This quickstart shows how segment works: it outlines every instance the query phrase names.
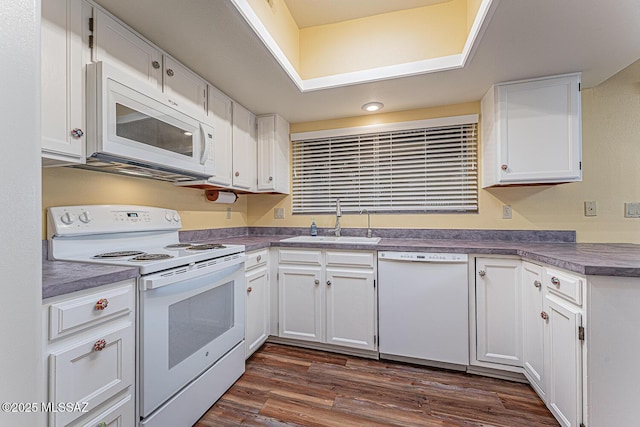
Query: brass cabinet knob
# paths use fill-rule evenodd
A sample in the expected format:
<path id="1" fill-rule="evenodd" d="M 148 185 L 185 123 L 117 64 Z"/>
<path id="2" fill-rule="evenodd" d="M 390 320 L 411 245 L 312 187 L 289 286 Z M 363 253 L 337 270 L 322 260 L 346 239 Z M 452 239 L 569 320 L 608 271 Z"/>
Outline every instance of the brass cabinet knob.
<path id="1" fill-rule="evenodd" d="M 160 67 L 160 63 L 157 61 L 153 61 L 152 63 L 152 67 L 155 69 L 159 69 Z"/>
<path id="2" fill-rule="evenodd" d="M 557 287 L 561 286 L 560 285 L 560 280 L 556 277 L 552 277 L 551 279 L 551 283 Z"/>
<path id="3" fill-rule="evenodd" d="M 109 302 L 107 298 L 102 298 L 98 300 L 95 305 L 95 309 L 100 311 L 106 309 L 108 306 Z"/>
<path id="4" fill-rule="evenodd" d="M 541 314 L 540 313 L 542 319 L 547 320 L 548 320 L 549 316 L 548 315 L 545 311 L 542 311 Z"/>
<path id="5" fill-rule="evenodd" d="M 486 271 L 482 270 L 481 269 L 478 273 L 479 276 L 481 277 L 485 277 L 486 275 Z"/>
<path id="6" fill-rule="evenodd" d="M 537 280 L 535 280 L 534 283 L 533 283 L 536 288 L 540 288 L 541 286 L 541 282 Z"/>
<path id="7" fill-rule="evenodd" d="M 166 73 L 168 76 L 173 77 L 175 73 L 174 72 L 172 69 L 168 69 L 167 68 Z"/>
<path id="8" fill-rule="evenodd" d="M 251 293 L 252 291 L 252 287 L 248 287 L 247 289 L 247 293 Z"/>

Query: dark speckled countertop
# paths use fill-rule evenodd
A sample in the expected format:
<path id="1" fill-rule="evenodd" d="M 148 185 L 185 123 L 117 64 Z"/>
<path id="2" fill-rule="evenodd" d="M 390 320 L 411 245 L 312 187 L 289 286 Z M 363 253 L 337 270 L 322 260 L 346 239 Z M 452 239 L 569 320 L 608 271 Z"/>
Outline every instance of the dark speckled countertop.
<path id="1" fill-rule="evenodd" d="M 42 266 L 43 281 L 42 295 L 43 299 L 66 294 L 73 292 L 109 284 L 128 279 L 134 278 L 138 276 L 138 268 L 81 263 L 74 262 L 52 261 L 44 260 Z"/>
<path id="2" fill-rule="evenodd" d="M 244 236 L 221 239 L 222 243 L 235 244 L 244 244 L 247 251 L 273 246 L 281 247 L 320 248 L 355 250 L 448 252 L 457 253 L 519 256 L 526 260 L 539 262 L 585 275 L 640 277 L 640 245 L 630 244 L 566 243 L 533 243 L 498 241 L 455 240 L 447 239 L 404 239 L 382 238 L 378 244 L 341 244 L 285 242 L 279 241 L 290 236 L 280 235 L 276 236 Z"/>
<path id="3" fill-rule="evenodd" d="M 585 275 L 640 277 L 640 245 L 633 244 L 575 243 L 575 232 L 490 231 L 484 230 L 408 230 L 396 237 L 389 230 L 375 229 L 373 234 L 382 237 L 378 244 L 346 244 L 282 242 L 284 238 L 303 234 L 307 229 L 283 228 L 253 228 L 202 230 L 181 232 L 180 241 L 214 241 L 222 243 L 245 245 L 247 252 L 268 247 L 287 247 L 356 250 L 444 252 L 495 255 L 514 255 L 530 261 L 539 262 Z M 134 268 L 44 260 L 43 265 L 43 298 L 48 298 L 132 278 L 138 276 L 138 269 Z M 363 230 L 345 230 L 345 235 L 355 235 Z M 44 253 L 46 260 L 46 245 L 43 245 Z"/>

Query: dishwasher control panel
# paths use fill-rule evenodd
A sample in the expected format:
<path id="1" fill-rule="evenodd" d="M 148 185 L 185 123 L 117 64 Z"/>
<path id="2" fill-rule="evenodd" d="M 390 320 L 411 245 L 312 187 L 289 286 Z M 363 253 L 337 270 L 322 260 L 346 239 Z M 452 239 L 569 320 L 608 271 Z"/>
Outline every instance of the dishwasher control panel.
<path id="1" fill-rule="evenodd" d="M 402 261 L 417 262 L 430 262 L 453 263 L 466 263 L 468 260 L 468 254 L 437 253 L 410 252 L 380 251 L 378 254 L 378 260 Z"/>

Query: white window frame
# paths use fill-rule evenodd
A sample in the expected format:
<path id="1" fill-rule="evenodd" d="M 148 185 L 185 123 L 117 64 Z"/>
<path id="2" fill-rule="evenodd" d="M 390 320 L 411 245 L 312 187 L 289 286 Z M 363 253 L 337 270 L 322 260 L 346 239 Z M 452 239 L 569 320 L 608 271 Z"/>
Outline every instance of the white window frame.
<path id="1" fill-rule="evenodd" d="M 478 213 L 478 114 L 424 120 L 297 133 L 292 134 L 292 214 L 318 214 L 335 212 L 335 199 L 340 198 L 343 212 L 359 213 L 364 209 L 370 212 L 385 213 Z"/>

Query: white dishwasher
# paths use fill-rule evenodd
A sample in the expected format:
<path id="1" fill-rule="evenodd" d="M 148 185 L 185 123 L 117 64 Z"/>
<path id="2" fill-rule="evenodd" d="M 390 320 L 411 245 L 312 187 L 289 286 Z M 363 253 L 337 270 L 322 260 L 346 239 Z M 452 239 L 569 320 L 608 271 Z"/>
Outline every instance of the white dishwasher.
<path id="1" fill-rule="evenodd" d="M 468 284 L 468 255 L 461 254 L 379 251 L 378 255 L 379 307 L 379 347 L 380 357 L 389 359 L 411 361 L 419 363 L 437 362 L 432 365 L 463 369 L 469 364 Z"/>

